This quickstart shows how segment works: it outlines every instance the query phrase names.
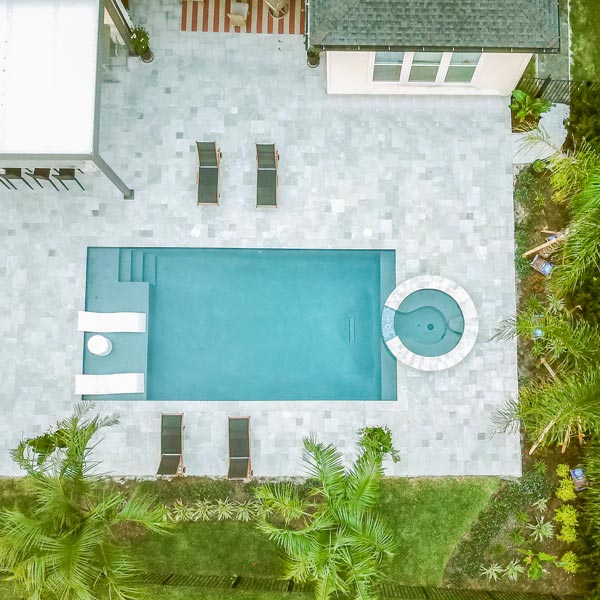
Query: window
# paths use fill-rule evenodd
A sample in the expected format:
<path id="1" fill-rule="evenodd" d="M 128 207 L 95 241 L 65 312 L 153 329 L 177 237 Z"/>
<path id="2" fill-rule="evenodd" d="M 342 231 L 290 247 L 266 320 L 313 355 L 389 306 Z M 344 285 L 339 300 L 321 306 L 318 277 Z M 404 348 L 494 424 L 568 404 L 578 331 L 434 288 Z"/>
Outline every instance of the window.
<path id="1" fill-rule="evenodd" d="M 444 53 L 428 52 L 416 52 L 414 54 L 410 71 L 409 78 L 409 82 L 435 82 L 436 80 L 443 54 Z"/>
<path id="2" fill-rule="evenodd" d="M 398 82 L 400 78 L 404 57 L 404 52 L 376 52 L 373 74 L 373 81 Z"/>
<path id="3" fill-rule="evenodd" d="M 481 53 L 454 53 L 452 55 L 444 81 L 446 82 L 459 83 L 470 83 L 472 79 L 481 56 Z"/>
<path id="4" fill-rule="evenodd" d="M 471 83 L 481 57 L 480 53 L 421 52 L 376 52 L 374 56 L 372 79 L 375 82 L 409 84 L 466 84 Z"/>

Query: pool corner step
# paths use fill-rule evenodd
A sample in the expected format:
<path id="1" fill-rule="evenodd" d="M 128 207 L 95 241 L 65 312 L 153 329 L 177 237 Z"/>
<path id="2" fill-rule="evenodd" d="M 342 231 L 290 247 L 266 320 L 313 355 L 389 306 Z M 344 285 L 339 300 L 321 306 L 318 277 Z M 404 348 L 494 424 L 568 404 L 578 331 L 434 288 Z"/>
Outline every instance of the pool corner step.
<path id="1" fill-rule="evenodd" d="M 156 254 L 151 254 L 145 253 L 143 261 L 143 281 L 155 285 L 156 283 Z"/>
<path id="2" fill-rule="evenodd" d="M 143 273 L 144 251 L 133 251 L 132 255 L 131 270 L 131 282 L 139 282 L 143 281 Z"/>
<path id="3" fill-rule="evenodd" d="M 131 269 L 132 253 L 131 249 L 121 248 L 119 251 L 118 278 L 118 282 L 131 282 Z"/>

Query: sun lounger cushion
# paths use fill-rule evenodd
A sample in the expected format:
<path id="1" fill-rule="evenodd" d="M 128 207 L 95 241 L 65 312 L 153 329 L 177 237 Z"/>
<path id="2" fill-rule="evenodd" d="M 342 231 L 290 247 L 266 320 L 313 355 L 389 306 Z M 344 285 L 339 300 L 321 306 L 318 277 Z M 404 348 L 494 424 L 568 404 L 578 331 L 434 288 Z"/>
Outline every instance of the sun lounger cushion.
<path id="1" fill-rule="evenodd" d="M 144 378 L 144 373 L 121 373 L 117 374 L 88 374 L 76 375 L 75 390 L 76 394 L 81 395 L 101 395 L 112 394 L 143 393 L 145 389 Z"/>
<path id="2" fill-rule="evenodd" d="M 199 163 L 198 182 L 198 189 L 197 204 L 217 204 L 219 199 L 219 161 L 220 157 L 219 152 L 214 142 L 196 142 Z"/>
<path id="3" fill-rule="evenodd" d="M 182 463 L 183 445 L 183 415 L 162 415 L 161 426 L 161 460 L 157 474 L 162 475 L 176 475 L 179 471 Z"/>
<path id="4" fill-rule="evenodd" d="M 278 166 L 277 153 L 274 144 L 256 144 L 257 150 L 257 206 L 277 206 L 277 170 Z"/>
<path id="5" fill-rule="evenodd" d="M 146 330 L 146 314 L 137 312 L 118 312 L 104 313 L 84 311 L 78 311 L 78 330 L 89 332 L 127 332 L 144 333 Z"/>

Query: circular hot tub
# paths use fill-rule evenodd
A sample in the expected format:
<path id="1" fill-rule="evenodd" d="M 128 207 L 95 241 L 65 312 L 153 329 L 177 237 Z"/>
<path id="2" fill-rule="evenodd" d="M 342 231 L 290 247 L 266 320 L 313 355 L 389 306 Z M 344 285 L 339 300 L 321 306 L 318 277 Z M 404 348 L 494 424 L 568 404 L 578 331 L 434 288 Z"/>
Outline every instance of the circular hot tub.
<path id="1" fill-rule="evenodd" d="M 474 304 L 465 290 L 453 281 L 439 276 L 419 276 L 401 283 L 390 295 L 386 301 L 382 315 L 382 332 L 385 343 L 394 356 L 403 363 L 414 368 L 430 371 L 447 369 L 455 365 L 466 357 L 474 345 L 478 330 L 478 318 Z"/>

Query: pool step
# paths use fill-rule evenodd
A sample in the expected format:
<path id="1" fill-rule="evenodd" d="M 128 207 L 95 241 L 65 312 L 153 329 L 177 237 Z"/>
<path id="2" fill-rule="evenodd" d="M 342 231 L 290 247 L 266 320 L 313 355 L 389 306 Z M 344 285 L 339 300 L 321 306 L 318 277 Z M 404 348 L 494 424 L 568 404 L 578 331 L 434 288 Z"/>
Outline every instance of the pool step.
<path id="1" fill-rule="evenodd" d="M 143 273 L 144 251 L 134 251 L 132 255 L 131 274 L 131 282 L 139 282 L 143 281 Z"/>
<path id="2" fill-rule="evenodd" d="M 119 249 L 119 257 L 118 280 L 120 282 L 127 282 L 131 281 L 131 269 L 132 253 L 131 249 Z"/>
<path id="3" fill-rule="evenodd" d="M 143 263 L 143 281 L 152 284 L 156 284 L 156 255 L 150 254 L 145 253 Z"/>
<path id="4" fill-rule="evenodd" d="M 353 343 L 354 342 L 356 341 L 356 321 L 355 317 L 349 317 L 349 342 Z"/>

